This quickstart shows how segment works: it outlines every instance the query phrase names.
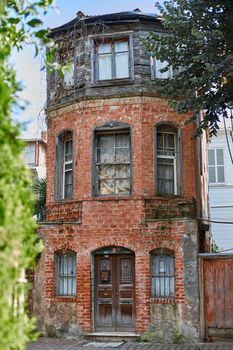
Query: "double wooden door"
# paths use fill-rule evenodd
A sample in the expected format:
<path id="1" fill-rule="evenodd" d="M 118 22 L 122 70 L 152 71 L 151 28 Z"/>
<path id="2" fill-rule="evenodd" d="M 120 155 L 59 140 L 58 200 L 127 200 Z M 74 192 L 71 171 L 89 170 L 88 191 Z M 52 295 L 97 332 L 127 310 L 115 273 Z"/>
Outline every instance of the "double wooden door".
<path id="1" fill-rule="evenodd" d="M 107 255 L 96 255 L 95 260 L 95 331 L 117 331 L 126 332 L 134 330 L 135 320 L 135 304 L 134 297 L 135 293 L 134 288 L 134 255 L 130 254 L 112 254 Z"/>

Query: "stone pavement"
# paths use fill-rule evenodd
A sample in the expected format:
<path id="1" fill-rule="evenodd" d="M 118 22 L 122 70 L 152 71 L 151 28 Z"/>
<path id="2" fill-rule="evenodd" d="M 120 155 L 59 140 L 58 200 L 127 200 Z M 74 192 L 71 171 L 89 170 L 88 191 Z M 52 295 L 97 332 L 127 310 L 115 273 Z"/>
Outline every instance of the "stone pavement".
<path id="1" fill-rule="evenodd" d="M 233 350 L 233 343 L 197 344 L 188 344 L 170 345 L 164 344 L 164 345 L 152 343 L 126 342 L 114 341 L 116 342 L 97 342 L 99 343 L 92 342 L 67 339 L 47 338 L 40 338 L 38 341 L 32 344 L 28 348 L 28 350 L 98 350 L 102 349 L 107 350 L 145 350 Z"/>

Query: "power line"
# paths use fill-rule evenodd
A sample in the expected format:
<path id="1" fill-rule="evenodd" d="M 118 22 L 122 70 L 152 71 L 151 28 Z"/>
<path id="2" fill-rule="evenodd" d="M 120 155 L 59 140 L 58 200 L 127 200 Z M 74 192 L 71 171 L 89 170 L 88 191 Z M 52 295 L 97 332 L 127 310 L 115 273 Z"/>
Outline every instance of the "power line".
<path id="1" fill-rule="evenodd" d="M 208 219 L 197 217 L 198 220 L 202 220 L 202 221 L 214 223 L 221 224 L 232 224 L 233 226 L 233 221 L 224 221 L 214 220 Z"/>

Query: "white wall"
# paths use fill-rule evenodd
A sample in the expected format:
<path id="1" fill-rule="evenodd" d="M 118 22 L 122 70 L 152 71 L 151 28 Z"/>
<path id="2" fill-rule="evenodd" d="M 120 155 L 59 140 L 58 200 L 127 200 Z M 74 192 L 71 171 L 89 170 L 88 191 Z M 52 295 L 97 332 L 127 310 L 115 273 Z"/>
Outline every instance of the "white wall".
<path id="1" fill-rule="evenodd" d="M 220 129 L 217 137 L 212 137 L 211 142 L 209 145 L 209 149 L 220 148 L 224 149 L 224 168 L 225 180 L 224 184 L 209 184 L 209 190 L 210 210 L 211 220 L 222 221 L 226 222 L 229 221 L 233 222 L 233 165 L 231 161 L 230 156 L 227 145 L 225 133 L 223 129 Z M 212 223 L 212 232 L 213 238 L 218 246 L 221 250 L 233 248 L 233 224 Z M 230 134 L 230 128 L 228 129 L 229 141 L 230 145 L 232 154 L 233 156 L 233 145 Z"/>

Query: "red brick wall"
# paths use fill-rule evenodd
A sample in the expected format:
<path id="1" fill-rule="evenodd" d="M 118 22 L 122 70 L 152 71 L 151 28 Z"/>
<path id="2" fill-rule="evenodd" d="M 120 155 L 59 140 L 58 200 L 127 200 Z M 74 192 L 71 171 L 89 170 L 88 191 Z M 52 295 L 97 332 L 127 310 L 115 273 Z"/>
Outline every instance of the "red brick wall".
<path id="1" fill-rule="evenodd" d="M 194 153 L 193 125 L 184 126 L 185 117 L 175 114 L 168 106 L 166 100 L 155 98 L 134 97 L 103 100 L 88 101 L 54 111 L 49 114 L 48 131 L 47 174 L 47 202 L 51 204 L 54 200 L 55 150 L 56 135 L 64 129 L 72 129 L 74 133 L 74 200 L 82 201 L 82 223 L 76 224 L 47 225 L 40 228 L 45 238 L 45 295 L 47 306 L 45 313 L 45 323 L 54 322 L 49 310 L 52 305 L 62 303 L 71 303 L 77 318 L 77 322 L 80 329 L 86 331 L 93 331 L 91 264 L 91 254 L 94 250 L 106 246 L 121 246 L 135 251 L 136 303 L 136 332 L 142 332 L 148 330 L 150 323 L 150 305 L 154 303 L 165 303 L 165 300 L 156 300 L 150 299 L 150 252 L 157 248 L 168 248 L 174 251 L 175 257 L 176 281 L 176 298 L 169 303 L 184 304 L 188 302 L 184 290 L 184 259 L 183 242 L 187 234 L 197 236 L 196 220 L 179 218 L 166 221 L 145 222 L 145 198 L 154 198 L 154 155 L 154 125 L 164 120 L 172 122 L 182 129 L 183 173 L 183 192 L 185 197 L 189 199 L 196 198 L 196 187 Z M 121 198 L 92 198 L 92 141 L 93 129 L 99 125 L 111 120 L 120 121 L 131 125 L 132 135 L 133 191 L 132 196 Z M 54 296 L 54 252 L 61 249 L 66 250 L 71 249 L 77 253 L 77 297 L 66 299 Z"/>

